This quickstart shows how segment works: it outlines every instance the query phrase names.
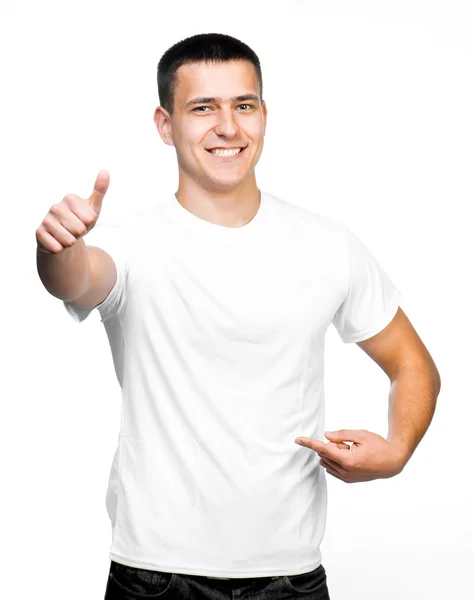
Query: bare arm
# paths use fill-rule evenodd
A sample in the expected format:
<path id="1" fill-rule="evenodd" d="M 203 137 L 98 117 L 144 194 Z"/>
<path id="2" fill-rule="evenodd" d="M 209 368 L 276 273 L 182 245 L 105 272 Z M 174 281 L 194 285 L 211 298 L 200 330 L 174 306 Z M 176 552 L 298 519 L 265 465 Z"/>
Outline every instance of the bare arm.
<path id="1" fill-rule="evenodd" d="M 391 380 L 388 417 L 389 425 L 387 440 L 399 445 L 404 466 L 410 458 L 424 435 L 432 420 L 441 386 L 440 375 L 432 357 L 401 307 L 399 307 L 396 315 L 388 326 L 376 335 L 357 344 L 382 368 Z"/>
<path id="2" fill-rule="evenodd" d="M 66 302 L 73 302 L 79 308 L 95 307 L 107 297 L 117 279 L 117 271 L 114 261 L 106 251 L 93 246 L 86 246 L 82 237 L 94 227 L 101 210 L 103 198 L 108 188 L 109 180 L 108 172 L 102 170 L 97 177 L 92 195 L 85 200 L 73 194 L 69 194 L 58 204 L 53 205 L 36 232 L 37 248 L 37 266 L 39 277 L 49 293 Z"/>
<path id="3" fill-rule="evenodd" d="M 73 246 L 69 247 L 58 253 L 46 253 L 37 247 L 37 266 L 38 274 L 43 284 L 49 293 L 58 298 L 65 301 L 73 300 L 85 293 L 89 286 L 89 278 L 87 250 L 83 240 L 79 239 Z"/>
<path id="4" fill-rule="evenodd" d="M 92 308 L 103 302 L 107 297 L 115 284 L 117 279 L 117 269 L 114 261 L 109 254 L 99 247 L 90 246 L 86 246 L 88 258 L 88 283 L 80 295 L 73 299 L 72 305 L 78 308 Z"/>
<path id="5" fill-rule="evenodd" d="M 85 245 L 82 239 L 78 243 L 58 254 L 50 254 L 37 250 L 37 265 L 39 275 L 48 292 L 60 299 L 71 303 L 78 308 L 85 308 L 94 307 L 102 302 L 108 295 L 116 282 L 117 274 L 115 263 L 108 253 L 97 247 Z"/>

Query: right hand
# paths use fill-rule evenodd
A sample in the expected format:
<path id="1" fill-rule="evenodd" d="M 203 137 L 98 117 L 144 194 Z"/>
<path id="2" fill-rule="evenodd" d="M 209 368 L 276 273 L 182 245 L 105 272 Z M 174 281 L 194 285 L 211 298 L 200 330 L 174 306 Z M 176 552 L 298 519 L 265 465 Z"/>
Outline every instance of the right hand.
<path id="1" fill-rule="evenodd" d="M 97 176 L 91 196 L 85 200 L 74 194 L 67 194 L 60 203 L 52 205 L 48 213 L 36 231 L 37 249 L 46 253 L 57 254 L 74 245 L 77 241 L 94 227 L 101 212 L 103 198 L 108 188 L 110 180 L 109 173 L 105 170 L 101 170 Z"/>

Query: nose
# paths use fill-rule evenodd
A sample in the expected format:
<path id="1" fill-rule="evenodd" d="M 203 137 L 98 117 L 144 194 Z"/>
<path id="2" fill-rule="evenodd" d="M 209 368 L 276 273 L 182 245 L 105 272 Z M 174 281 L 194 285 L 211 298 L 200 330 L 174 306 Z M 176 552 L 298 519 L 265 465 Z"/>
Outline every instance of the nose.
<path id="1" fill-rule="evenodd" d="M 215 128 L 215 130 L 218 135 L 222 135 L 231 139 L 237 135 L 239 130 L 239 126 L 236 119 L 232 109 L 227 110 L 222 110 L 218 118 L 218 122 Z"/>

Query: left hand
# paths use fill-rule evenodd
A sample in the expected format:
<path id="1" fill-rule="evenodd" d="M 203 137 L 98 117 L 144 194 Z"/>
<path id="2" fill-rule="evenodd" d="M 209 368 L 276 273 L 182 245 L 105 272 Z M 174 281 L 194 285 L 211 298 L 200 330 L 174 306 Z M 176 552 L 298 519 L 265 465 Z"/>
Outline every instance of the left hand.
<path id="1" fill-rule="evenodd" d="M 295 438 L 301 441 L 300 445 L 313 449 L 321 458 L 320 464 L 333 476 L 347 483 L 353 483 L 393 477 L 402 471 L 406 462 L 401 448 L 397 443 L 388 441 L 381 436 L 366 430 L 345 430 L 331 432 L 325 432 L 325 437 L 330 440 L 327 444 L 321 441 L 302 437 Z M 346 445 L 343 441 L 349 441 L 353 442 L 352 446 Z"/>

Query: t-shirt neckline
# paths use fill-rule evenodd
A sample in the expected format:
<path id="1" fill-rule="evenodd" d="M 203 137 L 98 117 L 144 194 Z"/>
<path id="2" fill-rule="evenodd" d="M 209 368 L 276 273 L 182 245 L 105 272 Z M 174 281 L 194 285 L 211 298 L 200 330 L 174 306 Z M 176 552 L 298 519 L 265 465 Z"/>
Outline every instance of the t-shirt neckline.
<path id="1" fill-rule="evenodd" d="M 240 238 L 251 236 L 259 231 L 265 219 L 267 208 L 267 201 L 265 192 L 258 188 L 260 195 L 260 204 L 258 210 L 251 220 L 243 226 L 235 227 L 225 226 L 213 223 L 195 215 L 178 202 L 175 192 L 169 196 L 169 204 L 170 212 L 174 219 L 194 230 L 199 231 L 205 234 L 220 236 L 229 239 L 242 239 Z"/>

